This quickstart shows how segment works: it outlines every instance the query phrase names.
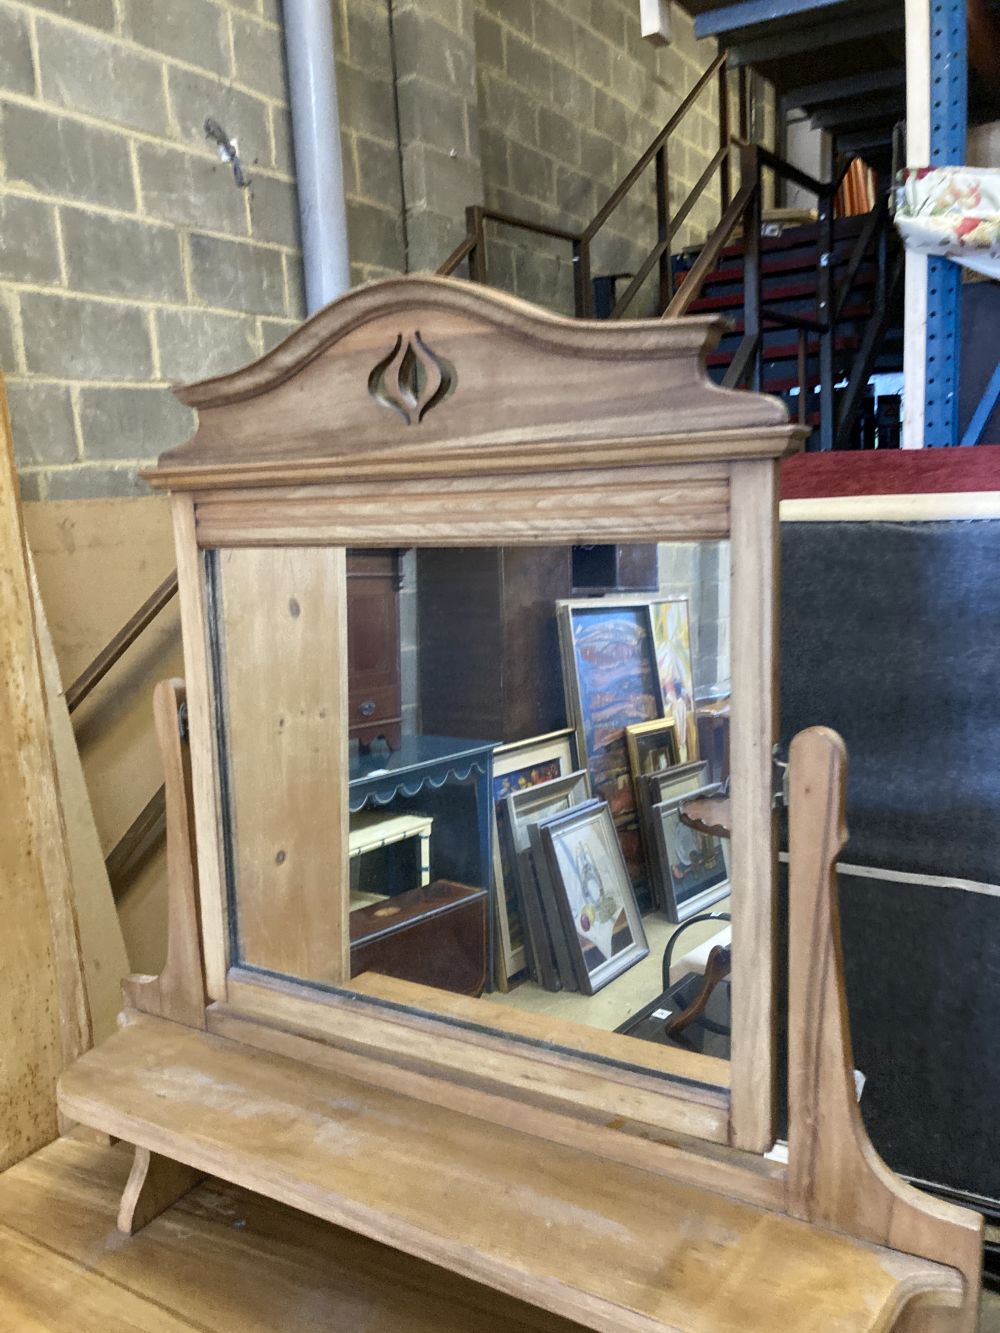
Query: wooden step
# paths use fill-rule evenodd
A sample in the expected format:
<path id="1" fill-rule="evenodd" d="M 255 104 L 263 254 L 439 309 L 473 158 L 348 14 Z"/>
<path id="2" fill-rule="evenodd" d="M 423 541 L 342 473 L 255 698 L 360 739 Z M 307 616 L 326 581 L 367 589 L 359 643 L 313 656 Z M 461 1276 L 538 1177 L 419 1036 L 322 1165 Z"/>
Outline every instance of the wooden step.
<path id="1" fill-rule="evenodd" d="M 765 364 L 797 359 L 798 353 L 798 345 L 797 341 L 765 348 L 763 359 Z M 708 367 L 728 366 L 735 353 L 735 349 L 731 351 L 713 352 L 706 357 L 706 363 Z M 834 339 L 834 352 L 855 351 L 859 344 L 859 339 L 851 334 Z M 807 340 L 806 354 L 809 358 L 817 356 L 819 352 L 819 339 L 811 335 Z"/>
<path id="2" fill-rule="evenodd" d="M 925 1292 L 954 1301 L 961 1282 L 952 1270 L 851 1239 L 608 1159 L 358 1081 L 348 1076 L 157 1019 L 132 1014 L 127 1025 L 67 1071 L 60 1082 L 60 1107 L 72 1118 L 370 1237 L 593 1329 L 642 1333 L 821 1333 L 888 1329 L 908 1296 Z"/>
<path id="3" fill-rule="evenodd" d="M 764 301 L 771 305 L 793 301 L 801 303 L 808 302 L 815 303 L 817 296 L 817 285 L 815 281 L 764 288 L 762 294 Z M 737 290 L 725 293 L 699 297 L 689 307 L 687 314 L 713 313 L 729 309 L 742 307 L 745 298 L 742 286 Z M 852 291 L 874 285 L 874 274 L 857 280 L 852 286 Z M 843 313 L 842 318 L 850 317 L 847 308 Z M 865 311 L 871 307 L 864 306 Z"/>

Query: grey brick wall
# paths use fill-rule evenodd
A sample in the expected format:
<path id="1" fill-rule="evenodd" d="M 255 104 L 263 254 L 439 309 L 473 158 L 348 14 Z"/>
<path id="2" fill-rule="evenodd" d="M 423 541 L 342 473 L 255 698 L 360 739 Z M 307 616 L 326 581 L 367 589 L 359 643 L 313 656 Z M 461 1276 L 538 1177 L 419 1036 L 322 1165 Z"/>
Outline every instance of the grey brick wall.
<path id="1" fill-rule="evenodd" d="M 24 493 L 30 498 L 131 494 L 144 489 L 136 470 L 190 431 L 190 415 L 168 393 L 168 383 L 224 372 L 260 355 L 294 328 L 303 315 L 302 278 L 279 0 L 0 0 L 0 366 L 7 378 Z M 639 38 L 636 0 L 391 0 L 333 0 L 353 281 L 438 266 L 465 233 L 464 207 L 478 201 L 572 229 L 584 226 L 715 52 L 694 42 L 690 23 L 676 6 L 674 45 L 658 52 Z M 488 274 L 491 282 L 561 310 L 571 307 L 571 269 L 566 245 L 491 227 Z M 610 224 L 595 250 L 593 272 L 634 269 L 656 238 L 651 173 Z M 701 172 L 716 144 L 714 93 L 687 121 L 671 160 L 671 191 L 677 201 Z M 209 115 L 235 139 L 252 185 L 242 191 L 203 132 Z M 719 201 L 713 185 L 685 234 L 693 239 L 715 220 Z"/>
<path id="2" fill-rule="evenodd" d="M 673 6 L 673 43 L 658 49 L 641 39 L 636 0 L 477 0 L 475 22 L 483 173 L 487 205 L 576 232 L 585 227 L 715 56 L 714 42 L 695 42 L 692 23 L 680 6 Z M 488 274 L 494 283 L 571 314 L 574 306 L 570 246 L 509 228 L 490 228 Z M 633 272 L 656 242 L 655 179 L 652 165 L 598 236 L 592 259 L 592 273 Z M 669 164 L 671 197 L 677 207 L 718 148 L 717 103 L 715 88 L 707 89 L 675 135 Z M 678 238 L 678 244 L 700 239 L 719 217 L 718 183 L 714 180 Z M 633 314 L 648 313 L 653 282 L 638 297 Z"/>
<path id="3" fill-rule="evenodd" d="M 288 148 L 282 36 L 274 0 L 172 0 L 168 5 L 139 0 L 0 0 L 0 365 L 7 376 L 17 454 L 26 497 L 55 499 L 135 493 L 137 468 L 189 433 L 192 419 L 165 388 L 170 381 L 223 372 L 255 357 L 296 325 L 302 314 L 294 177 Z M 203 133 L 209 115 L 236 139 L 252 185 L 242 191 Z"/>
<path id="4" fill-rule="evenodd" d="M 136 471 L 191 431 L 192 417 L 169 394 L 168 383 L 223 373 L 261 355 L 294 328 L 304 315 L 296 201 L 279 0 L 0 0 L 0 366 L 7 380 L 24 497 L 67 498 L 132 494 L 146 490 Z M 402 192 L 388 7 L 384 0 L 334 0 L 353 280 L 360 282 L 404 269 Z M 209 115 L 236 141 L 251 184 L 242 191 L 203 131 Z"/>

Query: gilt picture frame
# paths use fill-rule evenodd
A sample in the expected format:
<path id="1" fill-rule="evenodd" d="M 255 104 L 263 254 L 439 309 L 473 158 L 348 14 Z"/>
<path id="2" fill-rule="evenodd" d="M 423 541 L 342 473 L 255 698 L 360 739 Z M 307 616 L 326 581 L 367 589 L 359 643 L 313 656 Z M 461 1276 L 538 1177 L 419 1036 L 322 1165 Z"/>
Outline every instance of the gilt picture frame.
<path id="1" fill-rule="evenodd" d="M 634 783 L 638 784 L 643 777 L 675 768 L 679 762 L 676 721 L 672 718 L 659 718 L 648 722 L 629 725 L 626 729 L 626 738 L 630 768 Z"/>

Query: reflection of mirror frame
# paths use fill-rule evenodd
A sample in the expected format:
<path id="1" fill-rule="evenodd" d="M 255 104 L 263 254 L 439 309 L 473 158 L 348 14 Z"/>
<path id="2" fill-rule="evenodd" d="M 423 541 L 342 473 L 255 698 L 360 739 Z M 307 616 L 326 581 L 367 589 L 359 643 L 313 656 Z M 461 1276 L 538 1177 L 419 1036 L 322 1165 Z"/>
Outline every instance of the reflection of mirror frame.
<path id="1" fill-rule="evenodd" d="M 738 886 L 733 919 L 734 1058 L 730 1066 L 666 1048 L 626 1070 L 603 1034 L 581 1030 L 573 1051 L 538 1052 L 544 1042 L 534 1015 L 520 1015 L 507 1034 L 469 1031 L 426 1045 L 426 1060 L 443 1077 L 458 1077 L 485 1047 L 493 1052 L 493 1077 L 514 1087 L 544 1068 L 549 1102 L 606 1111 L 627 1095 L 635 1116 L 651 1123 L 760 1152 L 773 1139 L 775 923 L 775 841 L 770 792 L 775 716 L 776 537 L 778 461 L 800 438 L 777 401 L 710 385 L 701 359 L 719 329 L 712 320 L 596 323 L 565 320 L 461 281 L 415 278 L 372 284 L 337 301 L 253 367 L 179 392 L 201 415 L 195 438 L 162 456 L 152 484 L 173 491 L 190 721 L 206 982 L 209 998 L 260 1027 L 291 1023 L 321 1039 L 349 1039 L 383 1055 L 414 1054 L 427 1023 L 425 1001 L 399 984 L 390 1013 L 384 995 L 321 993 L 310 983 L 320 958 L 341 958 L 340 980 L 347 982 L 346 912 L 329 911 L 330 867 L 347 866 L 345 609 L 343 551 L 346 546 L 491 545 L 730 539 L 732 544 L 732 880 Z M 295 767 L 293 738 L 286 743 L 299 803 L 310 794 L 343 807 L 324 833 L 322 875 L 315 855 L 289 898 L 260 905 L 281 961 L 276 970 L 305 979 L 294 983 L 230 966 L 224 843 L 220 826 L 219 718 L 208 657 L 206 551 L 245 565 L 243 604 L 249 606 L 263 574 L 273 604 L 297 605 L 296 634 L 323 619 L 326 653 L 321 666 L 303 647 L 291 664 L 265 623 L 251 627 L 259 692 L 292 673 L 300 696 L 342 703 L 324 716 L 326 767 L 310 775 Z M 393 380 L 391 351 L 407 342 L 428 367 L 426 389 L 412 402 Z M 476 1028 L 479 1002 L 442 997 L 433 1008 Z M 247 718 L 238 744 L 253 744 Z"/>

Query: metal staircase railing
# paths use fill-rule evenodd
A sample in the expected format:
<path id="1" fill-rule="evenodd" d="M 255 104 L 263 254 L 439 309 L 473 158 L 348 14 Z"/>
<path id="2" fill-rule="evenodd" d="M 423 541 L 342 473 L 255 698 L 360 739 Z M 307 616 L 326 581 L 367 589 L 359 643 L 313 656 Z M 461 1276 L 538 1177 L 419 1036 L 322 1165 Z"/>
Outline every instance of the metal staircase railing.
<path id="1" fill-rule="evenodd" d="M 834 288 L 834 202 L 849 163 L 829 182 L 820 181 L 744 137 L 749 119 L 743 80 L 740 87 L 740 138 L 729 134 L 730 99 L 726 56 L 723 52 L 710 65 L 584 230 L 574 231 L 478 205 L 467 208 L 467 235 L 437 271 L 452 275 L 465 260 L 471 280 L 487 280 L 487 222 L 563 241 L 572 248 L 575 316 L 586 318 L 595 314 L 591 262 L 595 239 L 652 163 L 655 169 L 657 239 L 634 274 L 625 275 L 631 280 L 621 296 L 608 302 L 610 318 L 625 315 L 654 270 L 658 270 L 657 313 L 666 318 L 683 317 L 699 297 L 723 250 L 739 232 L 743 235 L 743 337 L 722 382 L 729 387 L 762 388 L 765 358 L 764 333 L 768 327 L 793 329 L 797 338 L 798 418 L 805 425 L 809 399 L 808 351 L 810 334 L 819 341 L 819 448 L 844 447 L 849 441 L 902 271 L 886 204 L 880 201 L 859 234 L 839 284 Z M 765 171 L 796 185 L 817 198 L 816 310 L 811 316 L 794 313 L 763 302 L 761 278 L 761 230 Z M 675 209 L 670 209 L 670 140 L 698 100 L 712 86 L 717 88 L 719 146 L 697 181 Z M 837 412 L 835 397 L 835 350 L 837 329 L 862 264 L 872 250 L 876 266 L 876 297 Z M 720 220 L 702 245 L 698 258 L 675 291 L 671 249 L 673 241 L 717 174 L 719 182 Z M 733 189 L 737 170 L 740 185 Z"/>

